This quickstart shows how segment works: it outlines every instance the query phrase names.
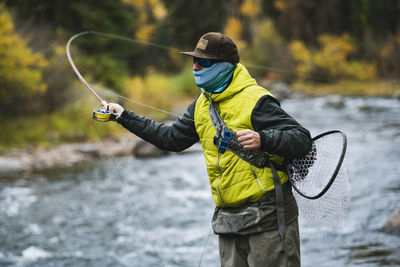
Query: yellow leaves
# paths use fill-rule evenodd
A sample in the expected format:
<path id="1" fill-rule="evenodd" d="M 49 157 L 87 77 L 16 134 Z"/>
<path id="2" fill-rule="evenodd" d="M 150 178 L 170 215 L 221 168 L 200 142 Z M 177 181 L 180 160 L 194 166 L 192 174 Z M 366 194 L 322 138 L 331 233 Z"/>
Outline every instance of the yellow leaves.
<path id="1" fill-rule="evenodd" d="M 145 98 L 144 96 L 145 94 L 145 86 L 143 81 L 140 77 L 136 76 L 136 77 L 129 78 L 125 80 L 124 85 L 124 92 L 127 96 L 129 98 L 134 98 L 139 100 L 137 101 L 139 101 Z"/>
<path id="2" fill-rule="evenodd" d="M 290 49 L 292 53 L 293 57 L 299 64 L 296 65 L 296 72 L 299 78 L 302 79 L 306 79 L 307 74 L 311 71 L 312 65 L 312 56 L 311 52 L 307 49 L 303 42 L 299 41 L 295 41 L 290 44 Z"/>
<path id="3" fill-rule="evenodd" d="M 305 46 L 303 42 L 299 41 L 295 41 L 290 44 L 290 48 L 292 52 L 294 59 L 301 62 L 306 62 L 310 60 L 311 58 L 311 53 Z"/>
<path id="4" fill-rule="evenodd" d="M 6 11 L 4 7 L 4 5 L 0 5 L 0 35 L 3 35 L 11 33 L 14 29 L 13 24 L 9 15 Z"/>
<path id="5" fill-rule="evenodd" d="M 144 78 L 138 76 L 126 79 L 124 83 L 124 93 L 127 97 L 149 105 L 155 106 L 162 109 L 170 109 L 173 102 L 174 96 L 170 89 L 173 85 L 170 80 L 167 76 L 155 73 L 147 74 Z M 152 110 L 142 106 L 136 106 L 135 110 L 142 113 L 150 114 Z M 165 114 L 154 113 L 154 116 L 160 116 Z"/>
<path id="6" fill-rule="evenodd" d="M 123 2 L 128 4 L 135 8 L 142 9 L 146 6 L 144 5 L 149 1 L 145 0 L 123 0 Z"/>
<path id="7" fill-rule="evenodd" d="M 286 8 L 286 4 L 284 0 L 275 0 L 274 2 L 274 6 L 277 10 L 282 11 L 284 11 Z"/>
<path id="8" fill-rule="evenodd" d="M 156 28 L 155 25 L 150 24 L 148 25 L 144 25 L 137 30 L 135 34 L 136 38 L 143 41 L 150 41 L 153 34 Z"/>
<path id="9" fill-rule="evenodd" d="M 14 96 L 20 96 L 43 92 L 46 90 L 46 86 L 42 81 L 42 77 L 41 68 L 47 66 L 48 62 L 44 56 L 40 53 L 33 53 L 25 41 L 15 32 L 13 23 L 10 15 L 3 5 L 0 5 L 0 80 L 1 86 L 0 99 L 4 101 Z"/>
<path id="10" fill-rule="evenodd" d="M 337 36 L 324 34 L 319 37 L 320 49 L 318 50 L 308 50 L 303 43 L 299 41 L 295 41 L 291 43 L 290 47 L 293 57 L 297 63 L 296 68 L 296 73 L 300 79 L 311 79 L 317 81 L 334 81 L 338 79 L 353 79 L 362 81 L 375 79 L 377 75 L 376 66 L 374 62 L 370 63 L 361 61 L 350 60 L 350 55 L 356 51 L 356 46 L 348 34 Z"/>
<path id="11" fill-rule="evenodd" d="M 199 94 L 199 88 L 195 85 L 192 69 L 187 67 L 183 72 L 172 75 L 158 73 L 155 71 L 150 71 L 144 76 L 137 76 L 126 78 L 124 81 L 124 86 L 123 95 L 131 99 L 166 110 L 170 110 L 189 96 L 191 102 L 193 97 Z M 164 113 L 156 112 L 148 107 L 140 105 L 134 105 L 134 110 L 142 114 L 151 115 L 157 119 L 163 119 Z"/>
<path id="12" fill-rule="evenodd" d="M 322 49 L 321 53 L 326 56 L 329 57 L 334 57 L 338 59 L 336 60 L 345 60 L 348 55 L 356 51 L 356 47 L 354 43 L 351 39 L 348 33 L 343 34 L 343 35 L 338 37 L 336 36 L 325 34 L 321 35 L 318 39 L 322 47 Z"/>
<path id="13" fill-rule="evenodd" d="M 259 38 L 256 38 L 263 42 L 269 44 L 269 46 L 282 46 L 283 42 L 283 39 L 276 29 L 274 24 L 272 20 L 268 19 L 264 20 L 259 23 Z"/>
<path id="14" fill-rule="evenodd" d="M 156 1 L 153 5 L 153 13 L 156 19 L 159 20 L 164 19 L 167 15 L 168 13 L 162 2 Z"/>
<path id="15" fill-rule="evenodd" d="M 239 40 L 241 36 L 242 30 L 242 25 L 239 19 L 238 19 L 234 17 L 229 17 L 226 24 L 225 29 L 225 33 L 229 36 L 234 40 Z"/>
<path id="16" fill-rule="evenodd" d="M 348 74 L 349 77 L 354 78 L 357 80 L 362 81 L 367 81 L 375 79 L 377 76 L 377 70 L 376 63 L 374 62 L 370 63 L 358 61 L 350 61 L 349 63 L 344 66 L 344 72 Z"/>
<path id="17" fill-rule="evenodd" d="M 153 35 L 156 28 L 155 24 L 150 22 L 152 17 L 156 19 L 156 20 L 160 20 L 164 19 L 167 15 L 167 11 L 162 1 L 160 0 L 124 0 L 124 2 L 132 6 L 136 10 L 139 15 L 138 21 L 139 23 L 139 27 L 135 34 L 136 38 L 143 41 L 150 41 Z"/>
<path id="18" fill-rule="evenodd" d="M 139 10 L 143 10 L 147 8 L 151 8 L 158 19 L 158 15 L 160 19 L 164 18 L 167 13 L 162 1 L 160 0 L 123 0 L 123 2 L 128 4 L 132 6 L 134 9 Z"/>
<path id="19" fill-rule="evenodd" d="M 260 14 L 261 10 L 261 2 L 258 0 L 244 0 L 240 7 L 240 13 L 248 17 L 253 18 Z"/>
<path id="20" fill-rule="evenodd" d="M 243 28 L 242 24 L 240 20 L 234 17 L 229 17 L 227 20 L 224 30 L 224 33 L 230 37 L 234 40 L 239 50 L 244 49 L 246 44 L 242 39 L 241 41 L 242 28 Z"/>

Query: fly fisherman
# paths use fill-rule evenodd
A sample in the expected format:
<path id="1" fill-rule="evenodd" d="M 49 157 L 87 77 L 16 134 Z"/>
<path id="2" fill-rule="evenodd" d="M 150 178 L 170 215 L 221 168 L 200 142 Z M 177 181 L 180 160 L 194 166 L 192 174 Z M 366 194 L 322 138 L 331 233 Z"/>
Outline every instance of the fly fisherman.
<path id="1" fill-rule="evenodd" d="M 165 125 L 135 114 L 114 103 L 109 104 L 109 109 L 117 114 L 117 122 L 136 135 L 162 149 L 176 152 L 185 150 L 200 140 L 205 158 L 212 193 L 216 206 L 212 221 L 214 233 L 219 235 L 219 247 L 221 266 L 300 266 L 300 245 L 298 223 L 298 208 L 289 183 L 285 165 L 288 160 L 303 156 L 308 152 L 311 146 L 310 133 L 282 109 L 278 100 L 264 88 L 260 87 L 244 66 L 240 64 L 238 50 L 233 40 L 221 33 L 212 32 L 202 35 L 193 52 L 180 52 L 193 57 L 193 71 L 196 84 L 202 92 L 189 106 L 185 114 L 177 119 L 171 126 Z"/>

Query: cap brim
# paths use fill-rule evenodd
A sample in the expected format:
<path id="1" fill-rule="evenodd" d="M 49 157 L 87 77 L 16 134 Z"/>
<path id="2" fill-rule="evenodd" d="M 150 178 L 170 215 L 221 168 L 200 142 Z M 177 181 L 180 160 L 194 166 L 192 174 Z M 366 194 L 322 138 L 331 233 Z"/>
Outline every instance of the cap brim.
<path id="1" fill-rule="evenodd" d="M 199 58 L 212 59 L 221 59 L 219 58 L 214 56 L 206 55 L 208 54 L 199 53 L 194 51 L 192 52 L 178 52 L 181 54 L 190 56 Z"/>

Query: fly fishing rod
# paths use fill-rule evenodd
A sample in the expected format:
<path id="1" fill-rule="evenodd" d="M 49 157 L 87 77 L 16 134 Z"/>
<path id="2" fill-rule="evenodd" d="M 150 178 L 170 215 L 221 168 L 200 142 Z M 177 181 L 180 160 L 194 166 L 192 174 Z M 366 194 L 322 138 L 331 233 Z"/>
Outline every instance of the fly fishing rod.
<path id="1" fill-rule="evenodd" d="M 70 51 L 70 45 L 73 40 L 80 36 L 90 34 L 96 34 L 96 32 L 92 31 L 87 31 L 76 34 L 70 38 L 67 44 L 66 49 L 67 57 L 72 68 L 80 80 L 90 91 L 100 102 L 103 106 L 107 106 L 107 108 L 106 109 L 102 108 L 97 108 L 93 110 L 93 119 L 100 122 L 115 121 L 117 116 L 114 112 L 110 111 L 107 102 L 100 97 L 92 87 L 83 77 L 75 65 L 72 59 Z"/>
<path id="2" fill-rule="evenodd" d="M 93 110 L 93 119 L 97 121 L 101 122 L 116 121 L 117 114 L 109 110 L 108 103 L 100 97 L 92 87 L 83 77 L 77 68 L 72 59 L 70 51 L 70 45 L 74 39 L 81 36 L 91 34 L 96 35 L 103 35 L 107 36 L 107 34 L 104 34 L 93 31 L 87 31 L 76 34 L 71 37 L 67 43 L 66 48 L 66 52 L 68 60 L 72 68 L 80 80 L 90 91 L 99 101 L 103 106 L 107 106 L 107 109 L 101 108 L 97 108 Z M 146 235 L 149 242 L 160 262 L 162 266 L 166 266 L 162 257 L 157 251 L 154 246 L 152 241 L 148 235 L 148 230 L 139 215 L 138 209 L 136 207 L 134 201 L 130 197 L 128 193 L 126 193 L 128 198 L 135 210 L 138 220 L 142 227 Z M 117 167 L 114 159 L 111 154 L 108 150 L 95 126 L 95 129 L 109 156 L 113 162 L 114 167 L 118 176 L 123 184 L 125 184 L 125 181 L 119 171 Z"/>

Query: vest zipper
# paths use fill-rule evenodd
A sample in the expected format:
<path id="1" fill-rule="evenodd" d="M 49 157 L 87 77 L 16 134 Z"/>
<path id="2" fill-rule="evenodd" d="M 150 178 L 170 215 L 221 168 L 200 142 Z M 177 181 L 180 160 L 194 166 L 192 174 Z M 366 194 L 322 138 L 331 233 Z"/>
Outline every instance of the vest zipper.
<path id="1" fill-rule="evenodd" d="M 249 165 L 251 166 L 251 170 L 253 174 L 253 175 L 262 191 L 265 193 L 266 192 L 264 188 L 259 180 L 257 174 L 256 176 L 255 170 L 253 165 Z"/>
<path id="2" fill-rule="evenodd" d="M 223 200 L 221 195 L 220 190 L 219 188 L 222 177 L 222 171 L 219 165 L 219 163 L 221 158 L 221 154 L 218 150 L 218 154 L 217 167 L 220 173 L 220 177 L 217 185 L 217 190 L 218 196 L 222 204 L 222 206 L 225 206 L 225 204 Z"/>

